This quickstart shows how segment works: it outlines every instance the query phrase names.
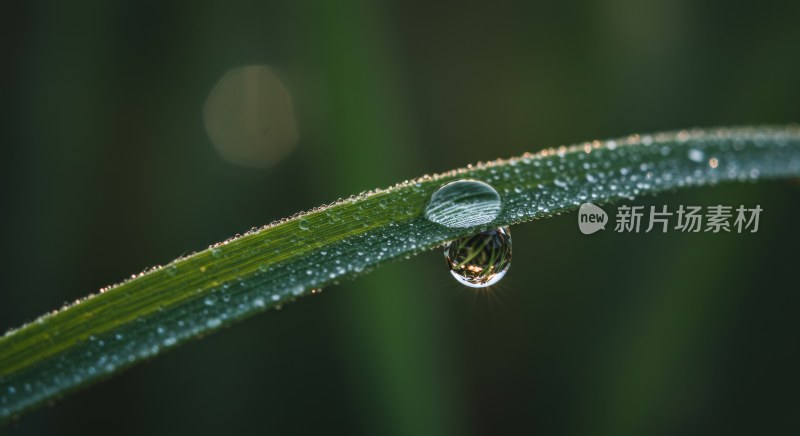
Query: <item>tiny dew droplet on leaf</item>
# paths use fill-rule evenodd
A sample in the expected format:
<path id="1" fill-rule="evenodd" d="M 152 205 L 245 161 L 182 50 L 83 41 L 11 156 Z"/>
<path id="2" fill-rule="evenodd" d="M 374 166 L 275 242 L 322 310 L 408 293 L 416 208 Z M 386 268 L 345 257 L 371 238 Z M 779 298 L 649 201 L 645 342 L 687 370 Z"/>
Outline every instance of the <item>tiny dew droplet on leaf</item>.
<path id="1" fill-rule="evenodd" d="M 469 287 L 478 288 L 488 287 L 500 281 L 509 269 L 511 260 L 511 245 L 510 228 L 502 227 L 452 241 L 444 246 L 444 256 L 453 277 L 462 284 Z"/>
<path id="2" fill-rule="evenodd" d="M 303 218 L 298 221 L 298 225 L 301 230 L 308 230 L 310 227 L 309 221 L 307 219 Z"/>

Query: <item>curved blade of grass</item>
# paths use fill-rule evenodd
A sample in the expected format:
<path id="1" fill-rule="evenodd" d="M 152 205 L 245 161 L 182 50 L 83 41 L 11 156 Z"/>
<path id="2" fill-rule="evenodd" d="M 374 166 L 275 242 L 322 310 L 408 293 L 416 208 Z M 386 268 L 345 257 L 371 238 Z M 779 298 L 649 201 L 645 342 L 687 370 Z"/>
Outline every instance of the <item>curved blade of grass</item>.
<path id="1" fill-rule="evenodd" d="M 313 293 L 315 289 L 363 274 L 384 262 L 410 256 L 456 238 L 487 229 L 519 223 L 574 209 L 584 202 L 602 203 L 683 187 L 768 178 L 800 176 L 800 127 L 777 127 L 708 129 L 632 136 L 612 141 L 596 141 L 480 164 L 358 195 L 261 228 L 136 276 L 7 333 L 0 341 L 0 420 L 4 420 L 49 399 L 119 371 L 136 362 L 245 317 Z M 423 213 L 432 193 L 445 182 L 464 178 L 479 180 L 494 186 L 502 196 L 502 211 L 493 222 L 473 228 L 450 228 L 428 221 Z"/>

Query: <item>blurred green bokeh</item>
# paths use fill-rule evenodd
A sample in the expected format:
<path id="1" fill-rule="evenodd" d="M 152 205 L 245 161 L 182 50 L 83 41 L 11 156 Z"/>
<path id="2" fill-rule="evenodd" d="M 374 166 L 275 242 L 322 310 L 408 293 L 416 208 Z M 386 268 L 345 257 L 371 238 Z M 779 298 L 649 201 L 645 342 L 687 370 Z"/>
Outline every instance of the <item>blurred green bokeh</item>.
<path id="1" fill-rule="evenodd" d="M 80 7 L 64 2 L 22 2 L 4 7 L 1 32 L 7 44 L 2 79 L 4 126 L 0 185 L 5 233 L 0 291 L 0 328 L 10 328 L 134 273 L 246 230 L 344 196 L 421 175 L 555 145 L 642 132 L 700 126 L 797 122 L 800 118 L 800 2 L 636 1 L 530 2 L 526 5 L 407 2 L 228 2 L 104 2 Z M 800 431 L 797 249 L 798 183 L 763 182 L 684 191 L 635 201 L 643 205 L 762 205 L 761 228 L 757 234 L 579 234 L 574 213 L 514 227 L 514 265 L 491 297 L 461 288 L 448 274 L 439 251 L 383 267 L 372 274 L 191 343 L 22 418 L 3 430 L 15 434 L 458 434 L 791 434 Z M 223 160 L 211 145 L 203 125 L 203 106 L 213 86 L 228 70 L 247 65 L 269 65 L 292 93 L 300 139 L 292 153 L 271 169 L 240 168 Z"/>

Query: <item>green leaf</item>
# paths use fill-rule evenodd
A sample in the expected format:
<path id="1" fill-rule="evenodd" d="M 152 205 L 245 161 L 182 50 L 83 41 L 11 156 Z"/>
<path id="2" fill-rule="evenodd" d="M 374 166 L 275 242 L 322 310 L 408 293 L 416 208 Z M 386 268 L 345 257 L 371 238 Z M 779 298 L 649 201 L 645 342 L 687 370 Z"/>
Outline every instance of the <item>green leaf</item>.
<path id="1" fill-rule="evenodd" d="M 258 312 L 280 306 L 342 280 L 354 278 L 390 260 L 401 259 L 482 230 L 520 223 L 574 209 L 584 202 L 603 203 L 684 187 L 800 175 L 800 127 L 727 128 L 638 135 L 611 141 L 595 141 L 476 165 L 399 184 L 390 188 L 363 193 L 238 236 L 200 252 L 150 270 L 11 331 L 0 339 L 0 417 L 2 421 L 66 392 L 115 373 L 139 361 Z M 468 227 L 451 227 L 428 220 L 424 213 L 432 194 L 444 184 L 458 179 L 472 179 L 487 183 L 500 193 L 501 205 L 498 216 L 486 224 Z M 464 224 L 463 219 L 442 217 L 448 208 L 436 208 L 437 222 Z M 452 213 L 464 213 L 455 206 Z"/>

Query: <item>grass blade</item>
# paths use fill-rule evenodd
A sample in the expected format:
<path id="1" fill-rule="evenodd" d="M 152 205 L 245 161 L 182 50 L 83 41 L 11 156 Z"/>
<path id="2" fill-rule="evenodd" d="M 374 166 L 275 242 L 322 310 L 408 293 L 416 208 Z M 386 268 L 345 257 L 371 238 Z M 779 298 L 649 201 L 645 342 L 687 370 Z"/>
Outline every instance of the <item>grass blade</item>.
<path id="1" fill-rule="evenodd" d="M 11 331 L 0 339 L 0 420 L 5 420 L 47 400 L 117 372 L 141 360 L 240 319 L 314 293 L 315 289 L 361 275 L 385 262 L 406 257 L 478 231 L 528 221 L 571 210 L 588 201 L 599 204 L 684 187 L 707 185 L 723 182 L 800 176 L 800 127 L 728 128 L 639 135 L 611 141 L 598 141 L 543 151 L 511 159 L 494 161 L 398 184 L 388 189 L 364 193 L 253 231 L 139 275 Z M 492 185 L 502 196 L 502 209 L 495 220 L 482 226 L 451 228 L 428 221 L 423 214 L 432 193 L 443 184 L 458 179 L 476 179 Z"/>

